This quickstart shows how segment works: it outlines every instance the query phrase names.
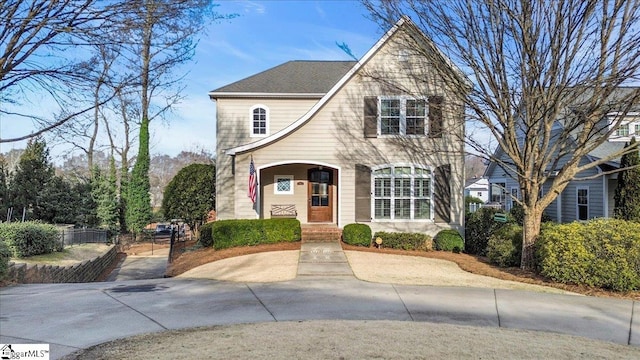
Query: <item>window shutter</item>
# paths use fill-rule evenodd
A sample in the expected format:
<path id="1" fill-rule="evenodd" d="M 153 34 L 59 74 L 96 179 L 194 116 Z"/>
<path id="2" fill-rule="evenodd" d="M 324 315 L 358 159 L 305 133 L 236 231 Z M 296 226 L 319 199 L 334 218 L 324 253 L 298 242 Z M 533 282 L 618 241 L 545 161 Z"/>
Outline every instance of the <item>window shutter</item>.
<path id="1" fill-rule="evenodd" d="M 442 96 L 432 96 L 428 98 L 429 106 L 429 132 L 428 136 L 431 138 L 441 138 L 443 129 L 443 118 L 442 114 L 443 98 Z"/>
<path id="2" fill-rule="evenodd" d="M 450 189 L 451 173 L 451 166 L 448 164 L 440 166 L 435 169 L 434 190 L 434 205 L 435 221 L 436 223 L 440 222 L 449 223 L 450 221 L 451 193 Z"/>
<path id="3" fill-rule="evenodd" d="M 377 129 L 378 111 L 377 107 L 378 105 L 378 101 L 377 97 L 373 96 L 368 96 L 364 98 L 364 136 L 367 138 L 373 138 L 377 137 Z"/>
<path id="4" fill-rule="evenodd" d="M 359 222 L 371 222 L 371 171 L 369 167 L 361 164 L 355 164 L 355 220 Z"/>

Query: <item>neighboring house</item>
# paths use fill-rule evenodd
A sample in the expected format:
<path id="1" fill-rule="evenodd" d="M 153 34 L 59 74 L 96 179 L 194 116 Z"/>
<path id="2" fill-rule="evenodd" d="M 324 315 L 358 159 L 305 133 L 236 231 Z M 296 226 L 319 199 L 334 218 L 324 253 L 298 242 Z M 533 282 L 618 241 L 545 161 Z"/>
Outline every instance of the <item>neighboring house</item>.
<path id="1" fill-rule="evenodd" d="M 482 177 L 478 178 L 468 179 L 465 184 L 464 192 L 465 196 L 471 196 L 477 198 L 481 200 L 485 203 L 488 202 L 489 196 L 489 182 L 487 178 Z"/>
<path id="2" fill-rule="evenodd" d="M 303 225 L 317 223 L 340 227 L 354 222 L 368 223 L 373 230 L 424 232 L 434 234 L 442 228 L 462 229 L 464 212 L 463 188 L 464 184 L 464 111 L 459 95 L 451 92 L 436 69 L 445 64 L 447 71 L 467 82 L 441 53 L 442 64 L 428 64 L 407 45 L 410 39 L 429 42 L 408 18 L 403 17 L 358 61 L 291 61 L 212 91 L 208 94 L 217 104 L 216 209 L 218 219 L 296 217 Z"/>
<path id="3" fill-rule="evenodd" d="M 618 173 L 614 172 L 620 167 L 620 157 L 605 162 L 598 166 L 579 173 L 574 180 L 570 181 L 562 193 L 543 211 L 554 221 L 564 223 L 579 220 L 585 220 L 602 217 L 606 218 L 613 217 L 614 211 L 614 196 L 617 185 L 617 179 Z M 607 140 L 584 157 L 580 159 L 580 166 L 597 160 L 604 159 L 622 150 L 627 142 L 634 136 L 640 140 L 640 105 L 632 106 L 632 111 L 628 112 L 621 125 Z M 487 168 L 484 177 L 488 178 L 489 184 L 489 202 L 500 203 L 505 210 L 509 211 L 513 207 L 515 197 L 521 198 L 520 188 L 514 176 L 509 174 L 495 162 L 491 162 Z M 601 120 L 600 127 L 604 129 L 611 128 L 612 120 L 620 114 L 613 111 Z M 549 191 L 551 182 L 557 173 L 554 169 L 548 169 L 549 179 L 543 186 L 540 196 Z M 499 147 L 494 156 L 508 162 L 509 161 Z M 613 96 L 620 96 L 636 88 L 621 88 Z M 558 132 L 562 126 L 562 121 L 557 121 L 554 125 Z M 586 180 L 576 180 L 580 178 L 591 178 Z"/>

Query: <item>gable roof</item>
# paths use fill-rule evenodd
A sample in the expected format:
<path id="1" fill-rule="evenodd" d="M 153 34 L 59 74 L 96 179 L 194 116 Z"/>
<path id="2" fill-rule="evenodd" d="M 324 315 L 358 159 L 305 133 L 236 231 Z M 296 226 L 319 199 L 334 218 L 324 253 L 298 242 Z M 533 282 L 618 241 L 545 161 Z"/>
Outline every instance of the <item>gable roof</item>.
<path id="1" fill-rule="evenodd" d="M 304 124 L 310 119 L 329 101 L 348 80 L 370 60 L 373 56 L 398 30 L 404 26 L 408 26 L 414 31 L 420 31 L 413 23 L 408 16 L 402 16 L 391 29 L 387 31 L 365 55 L 358 62 L 350 62 L 352 66 L 331 88 L 307 113 L 291 124 L 278 132 L 254 142 L 228 149 L 224 152 L 228 155 L 234 155 L 252 150 L 267 145 L 280 139 L 286 136 L 297 129 Z M 439 52 L 440 55 L 455 74 L 468 84 L 470 81 L 459 68 L 454 65 L 443 53 Z M 209 96 L 213 99 L 221 93 L 219 92 L 210 92 Z M 249 93 L 245 96 L 255 96 L 264 95 L 264 93 Z M 287 76 L 283 76 L 283 81 L 287 80 Z M 425 38 L 430 44 L 430 39 Z"/>
<path id="2" fill-rule="evenodd" d="M 469 179 L 465 181 L 465 189 L 470 188 L 488 188 L 488 179 L 483 177 L 479 177 L 475 178 Z"/>
<path id="3" fill-rule="evenodd" d="M 261 94 L 265 96 L 270 95 L 305 94 L 316 95 L 320 97 L 328 92 L 356 63 L 355 61 L 290 61 L 238 81 L 211 91 L 209 94 L 210 98 L 233 97 Z"/>

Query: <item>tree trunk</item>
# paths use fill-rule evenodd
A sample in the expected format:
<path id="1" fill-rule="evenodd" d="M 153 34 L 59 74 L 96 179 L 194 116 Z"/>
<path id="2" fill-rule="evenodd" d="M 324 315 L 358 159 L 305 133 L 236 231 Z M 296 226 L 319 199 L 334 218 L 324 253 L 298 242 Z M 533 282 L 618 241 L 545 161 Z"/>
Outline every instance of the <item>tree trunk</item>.
<path id="1" fill-rule="evenodd" d="M 532 209 L 525 209 L 523 224 L 523 241 L 521 263 L 521 269 L 528 270 L 533 270 L 535 266 L 534 255 L 535 243 L 540 233 L 541 221 L 543 210 L 539 207 L 535 207 Z"/>

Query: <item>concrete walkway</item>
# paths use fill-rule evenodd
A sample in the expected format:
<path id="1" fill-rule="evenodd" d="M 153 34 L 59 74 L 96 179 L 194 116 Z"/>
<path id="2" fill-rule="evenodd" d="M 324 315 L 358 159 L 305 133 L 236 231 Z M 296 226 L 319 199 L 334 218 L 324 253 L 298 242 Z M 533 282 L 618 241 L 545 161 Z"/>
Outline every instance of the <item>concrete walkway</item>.
<path id="1" fill-rule="evenodd" d="M 355 276 L 348 262 L 340 243 L 336 242 L 306 242 L 301 244 L 300 254 L 297 273 L 297 277 L 328 276 Z"/>
<path id="2" fill-rule="evenodd" d="M 78 284 L 46 284 L 13 286 L 0 289 L 0 343 L 49 343 L 54 359 L 74 351 L 111 340 L 144 333 L 203 326 L 250 323 L 313 320 L 386 320 L 445 323 L 462 325 L 536 330 L 574 335 L 640 347 L 640 304 L 633 301 L 590 297 L 462 287 L 438 287 L 377 284 L 360 281 L 350 276 L 301 276 L 295 280 L 277 283 L 237 283 L 198 279 L 164 279 Z"/>

